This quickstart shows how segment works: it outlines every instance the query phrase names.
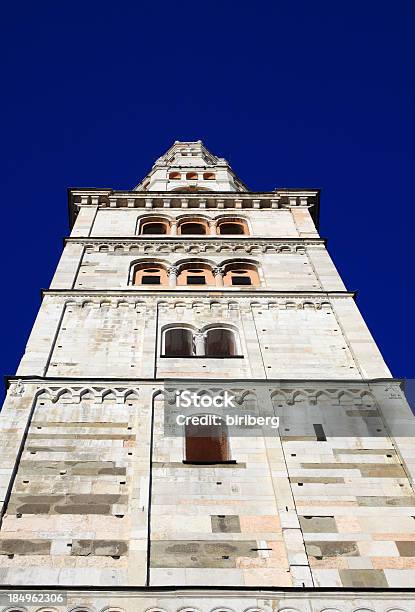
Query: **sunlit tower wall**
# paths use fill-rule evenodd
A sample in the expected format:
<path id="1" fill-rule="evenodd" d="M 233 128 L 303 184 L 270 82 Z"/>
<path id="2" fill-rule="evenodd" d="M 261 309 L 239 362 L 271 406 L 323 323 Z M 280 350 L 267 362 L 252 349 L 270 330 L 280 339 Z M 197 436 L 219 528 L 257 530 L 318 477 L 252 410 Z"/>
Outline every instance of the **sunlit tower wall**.
<path id="1" fill-rule="evenodd" d="M 384 612 L 399 601 L 403 610 L 413 610 L 409 590 L 415 582 L 415 559 L 412 416 L 398 381 L 392 377 L 356 305 L 354 294 L 346 289 L 318 232 L 319 189 L 276 189 L 270 192 L 250 192 L 225 159 L 216 157 L 199 142 L 175 142 L 139 184 L 130 191 L 73 188 L 68 191 L 71 230 L 49 289 L 43 291 L 41 306 L 16 375 L 7 377 L 7 397 L 0 415 L 0 583 L 4 588 L 69 589 L 67 608 L 97 611 L 107 607 L 134 611 L 191 607 L 208 612 L 221 606 L 233 611 L 281 609 L 304 611 L 329 609 L 356 610 L 356 604 Z M 311 430 L 299 435 L 279 430 L 272 436 L 227 437 L 226 430 L 202 444 L 185 429 L 182 437 L 165 437 L 163 425 L 164 389 L 178 380 L 193 386 L 226 385 L 245 401 L 294 415 L 312 405 Z M 404 425 L 406 437 L 391 435 L 390 420 Z M 338 424 L 352 423 L 353 436 L 334 431 Z"/>

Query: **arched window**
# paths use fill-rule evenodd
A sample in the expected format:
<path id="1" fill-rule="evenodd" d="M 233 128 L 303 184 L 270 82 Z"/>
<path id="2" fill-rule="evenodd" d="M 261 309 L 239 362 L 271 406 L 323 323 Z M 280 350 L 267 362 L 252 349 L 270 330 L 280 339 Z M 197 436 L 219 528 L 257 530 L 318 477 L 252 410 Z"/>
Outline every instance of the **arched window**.
<path id="1" fill-rule="evenodd" d="M 205 172 L 203 175 L 203 179 L 206 180 L 215 180 L 215 174 L 212 172 Z"/>
<path id="2" fill-rule="evenodd" d="M 185 445 L 186 461 L 192 463 L 219 463 L 229 461 L 229 446 L 228 435 L 226 426 L 222 421 L 219 425 L 194 425 L 190 424 L 185 426 Z"/>
<path id="3" fill-rule="evenodd" d="M 179 172 L 170 172 L 169 175 L 169 180 L 180 180 L 181 178 L 181 173 Z"/>
<path id="4" fill-rule="evenodd" d="M 155 235 L 168 234 L 170 231 L 170 226 L 169 222 L 165 219 L 157 217 L 145 217 L 140 221 L 139 232 L 140 235 Z"/>
<path id="5" fill-rule="evenodd" d="M 189 263 L 184 265 L 180 268 L 180 272 L 177 279 L 177 285 L 190 285 L 194 286 L 215 285 L 215 280 L 213 274 L 209 265 L 200 263 Z"/>
<path id="6" fill-rule="evenodd" d="M 164 334 L 164 349 L 163 354 L 167 357 L 185 357 L 194 355 L 193 335 L 190 329 L 175 327 L 166 330 Z"/>
<path id="7" fill-rule="evenodd" d="M 207 330 L 205 344 L 205 353 L 206 357 L 229 357 L 236 356 L 238 353 L 235 335 L 233 331 L 226 328 L 219 327 L 217 328 L 212 328 Z"/>
<path id="8" fill-rule="evenodd" d="M 223 279 L 224 286 L 259 286 L 260 284 L 258 272 L 256 266 L 250 263 L 235 263 L 224 266 L 225 273 Z"/>
<path id="9" fill-rule="evenodd" d="M 186 179 L 189 180 L 197 180 L 198 178 L 198 173 L 196 172 L 187 172 L 186 175 Z"/>
<path id="10" fill-rule="evenodd" d="M 249 233 L 247 224 L 245 220 L 241 219 L 222 219 L 217 221 L 217 233 L 221 235 L 248 235 Z"/>
<path id="11" fill-rule="evenodd" d="M 138 264 L 134 267 L 133 278 L 133 285 L 168 285 L 168 276 L 165 267 L 160 264 L 149 262 Z"/>
<path id="12" fill-rule="evenodd" d="M 162 342 L 161 357 L 187 357 L 210 358 L 243 357 L 239 349 L 239 342 L 236 332 L 228 328 L 219 325 L 216 327 L 211 326 L 207 329 L 197 330 L 185 324 L 174 324 L 174 326 L 166 328 L 162 334 Z"/>
<path id="13" fill-rule="evenodd" d="M 185 220 L 181 221 L 178 227 L 178 230 L 181 235 L 207 235 L 207 225 L 206 221 L 199 220 L 195 220 Z"/>

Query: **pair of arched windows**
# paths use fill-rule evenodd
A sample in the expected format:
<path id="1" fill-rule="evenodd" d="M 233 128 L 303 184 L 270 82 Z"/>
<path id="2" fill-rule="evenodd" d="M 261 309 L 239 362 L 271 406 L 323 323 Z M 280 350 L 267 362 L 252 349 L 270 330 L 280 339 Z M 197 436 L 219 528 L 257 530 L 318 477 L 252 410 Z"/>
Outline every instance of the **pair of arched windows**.
<path id="1" fill-rule="evenodd" d="M 224 358 L 241 356 L 239 343 L 239 339 L 235 330 L 225 326 L 211 326 L 207 329 L 197 330 L 189 326 L 181 325 L 174 325 L 164 330 L 162 338 L 162 357 L 176 357 L 176 358 L 189 357 Z"/>
<path id="2" fill-rule="evenodd" d="M 176 221 L 170 220 L 164 217 L 151 216 L 140 219 L 139 228 L 139 235 L 238 235 L 249 235 L 247 223 L 244 219 L 236 218 L 226 218 L 215 220 L 209 220 L 195 216 L 189 216 Z"/>
<path id="3" fill-rule="evenodd" d="M 135 285 L 190 286 L 194 287 L 213 286 L 260 286 L 260 281 L 257 266 L 251 262 L 230 262 L 220 266 L 214 266 L 208 263 L 195 261 L 197 262 L 184 262 L 178 265 L 168 266 L 162 263 L 142 262 L 134 265 L 132 278 Z"/>

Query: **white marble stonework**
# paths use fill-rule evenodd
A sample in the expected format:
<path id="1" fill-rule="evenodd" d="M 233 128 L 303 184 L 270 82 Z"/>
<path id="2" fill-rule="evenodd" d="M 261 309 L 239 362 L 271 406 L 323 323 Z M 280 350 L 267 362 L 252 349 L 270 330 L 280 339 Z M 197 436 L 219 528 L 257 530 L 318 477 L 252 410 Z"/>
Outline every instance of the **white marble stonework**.
<path id="1" fill-rule="evenodd" d="M 45 293 L 15 377 L 9 376 L 7 396 L 0 417 L 0 611 L 46 611 L 46 607 L 18 600 L 6 605 L 5 592 L 69 590 L 62 609 L 83 611 L 162 612 L 415 612 L 415 570 L 414 419 L 398 381 L 393 378 L 356 305 L 355 296 L 344 285 L 318 232 L 319 190 L 276 189 L 270 192 L 250 192 L 225 159 L 216 157 L 200 142 L 175 142 L 133 190 L 75 189 L 69 191 L 71 230 L 49 289 Z M 272 435 L 231 436 L 226 440 L 228 461 L 205 463 L 187 461 L 185 438 L 165 436 L 166 396 L 176 380 L 200 392 L 210 387 L 230 390 L 238 399 L 238 406 L 280 416 L 284 425 Z M 181 327 L 191 338 L 187 357 L 169 354 L 169 330 Z M 228 356 L 209 349 L 210 332 L 226 329 L 235 342 Z M 252 280 L 243 284 L 234 280 L 239 272 Z M 204 274 L 205 284 L 197 284 L 197 275 Z M 147 280 L 156 273 L 159 284 Z"/>

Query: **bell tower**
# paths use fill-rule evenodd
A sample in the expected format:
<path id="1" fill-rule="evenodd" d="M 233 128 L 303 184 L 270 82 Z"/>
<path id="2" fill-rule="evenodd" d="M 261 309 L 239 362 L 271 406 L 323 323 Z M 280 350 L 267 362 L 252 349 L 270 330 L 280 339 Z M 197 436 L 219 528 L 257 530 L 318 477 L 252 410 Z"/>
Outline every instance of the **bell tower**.
<path id="1" fill-rule="evenodd" d="M 0 416 L 0 601 L 8 611 L 24 609 L 5 605 L 7 592 L 63 593 L 65 610 L 134 612 L 186 610 L 269 611 L 375 610 L 414 609 L 415 564 L 413 467 L 414 461 L 414 420 L 398 380 L 393 378 L 357 307 L 354 293 L 346 289 L 318 232 L 320 192 L 316 189 L 279 189 L 269 192 L 250 192 L 225 159 L 213 155 L 201 142 L 175 142 L 133 190 L 71 188 L 68 192 L 71 230 L 49 289 L 43 291 L 42 302 L 17 373 L 7 378 L 7 397 Z M 186 413 L 170 399 L 184 392 L 197 400 Z M 26 601 L 24 612 L 46 609 L 32 599 Z M 209 419 L 201 434 L 193 417 Z M 219 403 L 208 409 L 201 398 L 207 395 Z"/>
<path id="2" fill-rule="evenodd" d="M 193 142 L 180 142 L 176 141 L 166 153 L 156 161 L 151 171 L 135 189 L 137 191 L 223 191 L 227 192 L 240 191 L 247 191 L 246 187 L 235 174 L 225 159 L 217 157 L 208 151 L 201 141 Z"/>

